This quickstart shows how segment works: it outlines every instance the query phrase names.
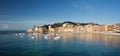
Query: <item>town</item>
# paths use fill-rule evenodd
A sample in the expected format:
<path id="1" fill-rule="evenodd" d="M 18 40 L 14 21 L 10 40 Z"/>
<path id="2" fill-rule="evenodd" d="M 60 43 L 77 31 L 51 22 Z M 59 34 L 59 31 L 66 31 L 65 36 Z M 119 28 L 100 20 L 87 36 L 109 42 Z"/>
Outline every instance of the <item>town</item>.
<path id="1" fill-rule="evenodd" d="M 78 33 L 82 32 L 87 33 L 96 33 L 105 34 L 109 34 L 120 35 L 120 23 L 112 24 L 102 24 L 102 25 L 95 23 L 77 23 L 69 21 L 67 21 L 60 23 L 50 24 L 42 26 L 38 26 L 34 25 L 34 27 L 27 30 L 27 32 L 32 33 L 37 33 L 52 32 L 71 32 Z"/>

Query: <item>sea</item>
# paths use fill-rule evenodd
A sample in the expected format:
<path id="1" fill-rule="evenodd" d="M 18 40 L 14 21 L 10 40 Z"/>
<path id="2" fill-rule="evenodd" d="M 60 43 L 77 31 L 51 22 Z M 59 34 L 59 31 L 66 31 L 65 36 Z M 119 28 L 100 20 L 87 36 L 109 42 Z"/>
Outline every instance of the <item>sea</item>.
<path id="1" fill-rule="evenodd" d="M 24 30 L 0 30 L 0 56 L 120 56 L 120 36 L 114 35 L 97 34 L 91 33 L 73 33 L 69 32 L 57 33 L 50 33 L 46 34 L 38 33 L 28 33 Z"/>

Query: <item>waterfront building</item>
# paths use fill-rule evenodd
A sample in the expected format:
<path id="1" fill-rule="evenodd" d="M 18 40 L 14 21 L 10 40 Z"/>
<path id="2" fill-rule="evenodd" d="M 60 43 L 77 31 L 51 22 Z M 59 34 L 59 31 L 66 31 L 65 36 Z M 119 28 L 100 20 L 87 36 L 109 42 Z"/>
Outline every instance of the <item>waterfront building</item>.
<path id="1" fill-rule="evenodd" d="M 43 27 L 39 27 L 38 32 L 40 33 L 44 32 L 44 28 Z"/>
<path id="2" fill-rule="evenodd" d="M 53 27 L 50 25 L 48 27 L 48 31 L 51 32 L 55 32 L 55 28 L 51 28 Z"/>
<path id="3" fill-rule="evenodd" d="M 96 25 L 94 25 L 92 30 L 93 32 L 97 32 L 100 31 L 100 26 Z"/>
<path id="4" fill-rule="evenodd" d="M 39 27 L 35 25 L 34 26 L 32 29 L 28 29 L 27 32 L 38 32 L 36 33 L 40 32 L 38 33 L 49 32 L 89 32 L 90 33 L 95 32 L 100 33 L 105 32 L 103 33 L 108 32 L 120 32 L 120 24 L 112 24 L 111 25 L 109 24 L 99 25 L 95 24 L 97 25 L 93 24 L 84 24 L 76 23 L 78 24 L 70 23 L 63 23 L 63 24 L 58 26 L 58 24 L 55 28 L 54 25 L 49 25 L 51 24 L 48 25 Z M 53 29 L 53 27 L 54 27 L 54 28 Z"/>
<path id="5" fill-rule="evenodd" d="M 85 26 L 86 33 L 87 32 L 93 32 L 93 25 L 91 24 L 89 24 Z"/>
<path id="6" fill-rule="evenodd" d="M 34 25 L 34 32 L 38 32 L 39 30 L 38 26 Z"/>
<path id="7" fill-rule="evenodd" d="M 33 32 L 33 29 L 28 29 L 27 32 Z"/>
<path id="8" fill-rule="evenodd" d="M 120 23 L 117 23 L 116 26 L 116 30 L 115 31 L 120 33 Z"/>
<path id="9" fill-rule="evenodd" d="M 74 29 L 74 32 L 86 32 L 86 30 L 84 26 L 78 25 L 72 29 Z"/>
<path id="10" fill-rule="evenodd" d="M 105 32 L 105 26 L 103 25 L 94 25 L 92 30 L 94 31 L 92 32 Z"/>
<path id="11" fill-rule="evenodd" d="M 100 29 L 99 27 L 100 31 L 101 32 L 105 32 L 105 26 L 104 25 L 100 25 Z"/>
<path id="12" fill-rule="evenodd" d="M 63 30 L 63 31 L 68 32 L 73 32 L 74 31 L 73 28 L 66 28 L 64 29 Z"/>
<path id="13" fill-rule="evenodd" d="M 107 32 L 111 32 L 115 31 L 116 27 L 116 25 L 114 24 L 110 25 L 106 24 L 108 25 L 105 25 L 105 31 Z"/>

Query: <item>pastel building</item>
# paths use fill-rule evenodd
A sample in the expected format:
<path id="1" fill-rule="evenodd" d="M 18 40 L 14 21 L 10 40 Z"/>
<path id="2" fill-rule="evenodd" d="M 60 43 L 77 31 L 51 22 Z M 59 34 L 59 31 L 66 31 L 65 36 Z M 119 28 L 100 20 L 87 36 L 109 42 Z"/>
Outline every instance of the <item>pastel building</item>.
<path id="1" fill-rule="evenodd" d="M 51 28 L 53 27 L 50 25 L 48 27 L 48 31 L 51 32 L 55 32 L 55 28 Z"/>
<path id="2" fill-rule="evenodd" d="M 103 25 L 94 25 L 93 28 L 93 32 L 105 32 L 105 26 Z"/>
<path id="3" fill-rule="evenodd" d="M 74 27 L 74 31 L 77 32 L 86 32 L 86 30 L 84 26 L 79 25 L 79 26 Z"/>
<path id="4" fill-rule="evenodd" d="M 61 26 L 65 28 L 73 28 L 74 26 L 74 25 L 69 23 L 65 23 Z"/>
<path id="5" fill-rule="evenodd" d="M 26 31 L 32 33 L 33 31 L 33 29 L 29 29 Z"/>
<path id="6" fill-rule="evenodd" d="M 40 31 L 39 30 L 39 27 L 35 25 L 34 26 L 33 31 L 36 32 Z"/>
<path id="7" fill-rule="evenodd" d="M 120 23 L 117 23 L 116 26 L 116 32 L 120 32 Z"/>
<path id="8" fill-rule="evenodd" d="M 65 23 L 61 26 L 64 27 L 59 30 L 62 30 L 64 32 L 70 32 L 68 31 L 73 32 L 74 31 L 73 26 L 74 28 L 74 25 L 69 23 Z"/>
<path id="9" fill-rule="evenodd" d="M 111 32 L 115 31 L 116 27 L 116 25 L 114 24 L 110 25 L 105 25 L 105 31 L 107 32 Z"/>
<path id="10" fill-rule="evenodd" d="M 44 32 L 45 28 L 41 27 L 39 27 L 38 32 L 40 33 Z"/>
<path id="11" fill-rule="evenodd" d="M 85 28 L 86 32 L 93 32 L 93 25 L 89 24 L 90 25 L 86 25 Z"/>

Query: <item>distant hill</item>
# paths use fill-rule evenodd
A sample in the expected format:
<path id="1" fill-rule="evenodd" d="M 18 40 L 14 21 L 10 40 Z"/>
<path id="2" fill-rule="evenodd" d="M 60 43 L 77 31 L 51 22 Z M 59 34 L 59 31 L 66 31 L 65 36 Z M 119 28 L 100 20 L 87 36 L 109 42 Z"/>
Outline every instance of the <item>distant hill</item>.
<path id="1" fill-rule="evenodd" d="M 53 28 L 60 27 L 65 23 L 73 24 L 75 26 L 79 25 L 84 26 L 89 24 L 94 25 L 100 25 L 96 23 L 79 23 L 68 21 L 64 21 L 66 22 L 60 22 L 62 23 L 59 22 L 52 24 L 44 25 L 40 27 L 44 27 L 48 28 L 49 25 L 51 25 Z"/>

